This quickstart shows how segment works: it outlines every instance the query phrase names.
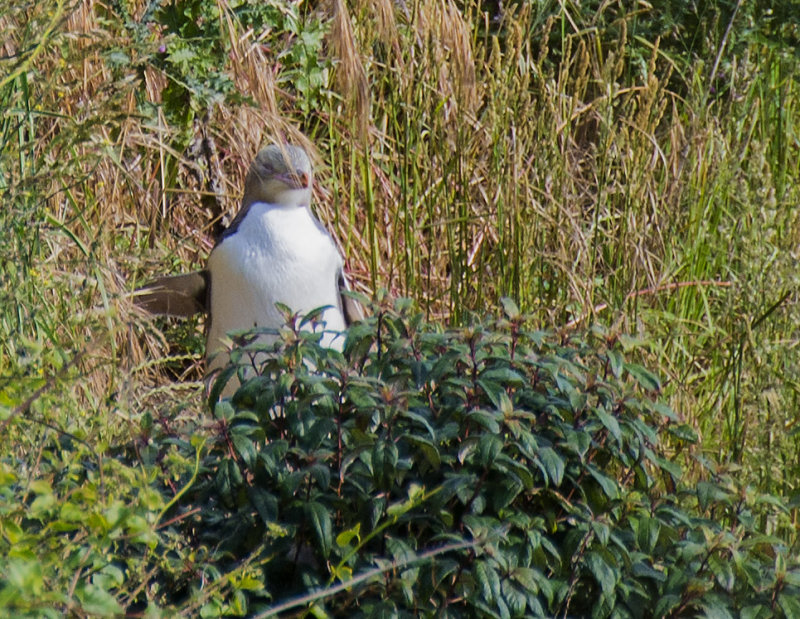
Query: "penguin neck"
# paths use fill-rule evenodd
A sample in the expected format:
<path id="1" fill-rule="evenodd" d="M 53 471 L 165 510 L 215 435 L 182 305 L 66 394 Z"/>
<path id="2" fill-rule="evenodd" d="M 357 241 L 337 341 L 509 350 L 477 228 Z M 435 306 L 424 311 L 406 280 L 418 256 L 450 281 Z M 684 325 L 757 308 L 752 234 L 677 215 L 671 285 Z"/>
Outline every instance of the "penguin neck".
<path id="1" fill-rule="evenodd" d="M 239 224 L 236 236 L 251 249 L 265 255 L 291 257 L 296 260 L 303 256 L 308 256 L 310 260 L 316 259 L 317 253 L 330 242 L 308 206 L 289 206 L 260 202 L 256 202 L 250 205 L 247 215 Z"/>
<path id="2" fill-rule="evenodd" d="M 284 208 L 288 209 L 302 207 L 308 208 L 310 204 L 312 191 L 310 187 L 296 189 L 292 188 L 287 188 L 275 193 L 270 192 L 267 196 L 257 189 L 250 191 L 246 191 L 242 201 L 243 208 L 249 208 L 252 204 L 257 203 L 267 204 L 275 208 Z"/>

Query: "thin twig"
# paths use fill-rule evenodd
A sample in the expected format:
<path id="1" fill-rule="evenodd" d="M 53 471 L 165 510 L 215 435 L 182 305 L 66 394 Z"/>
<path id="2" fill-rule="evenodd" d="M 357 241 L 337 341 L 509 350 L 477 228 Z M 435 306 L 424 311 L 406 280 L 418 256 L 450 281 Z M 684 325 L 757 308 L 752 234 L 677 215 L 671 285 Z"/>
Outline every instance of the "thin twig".
<path id="1" fill-rule="evenodd" d="M 254 617 L 254 619 L 263 619 L 267 617 L 274 616 L 293 608 L 305 605 L 320 599 L 333 596 L 342 591 L 353 587 L 363 582 L 387 572 L 402 568 L 412 564 L 428 560 L 438 555 L 453 551 L 461 550 L 474 547 L 477 543 L 476 541 L 470 541 L 442 546 L 411 558 L 393 561 L 388 566 L 372 569 L 351 579 L 330 587 L 307 594 L 268 609 Z"/>

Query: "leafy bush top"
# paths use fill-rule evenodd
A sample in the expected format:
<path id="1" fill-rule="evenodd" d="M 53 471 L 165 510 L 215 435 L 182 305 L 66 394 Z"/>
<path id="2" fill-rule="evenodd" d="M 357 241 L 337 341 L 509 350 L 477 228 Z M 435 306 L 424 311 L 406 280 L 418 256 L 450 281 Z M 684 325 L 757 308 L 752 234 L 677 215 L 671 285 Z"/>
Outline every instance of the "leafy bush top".
<path id="1" fill-rule="evenodd" d="M 319 336 L 302 330 L 298 318 L 273 347 L 253 340 L 233 356 L 233 365 L 212 390 L 212 401 L 229 375 L 270 351 L 257 376 L 245 380 L 233 398 L 214 405 L 216 437 L 203 459 L 200 480 L 183 499 L 184 508 L 200 508 L 190 530 L 197 545 L 254 568 L 248 586 L 239 590 L 241 612 L 276 611 L 306 606 L 338 615 L 513 616 L 669 616 L 712 612 L 755 616 L 794 615 L 800 611 L 800 569 L 780 540 L 756 534 L 755 501 L 724 476 L 707 473 L 708 479 L 687 488 L 680 465 L 658 440 L 665 432 L 674 450 L 696 439 L 667 406 L 649 398 L 659 390 L 659 379 L 641 366 L 625 361 L 616 340 L 597 330 L 585 337 L 530 331 L 511 302 L 504 318 L 453 331 L 435 330 L 404 302 L 376 308 L 374 316 L 350 329 L 344 355 L 318 346 Z M 766 506 L 779 516 L 785 508 L 772 498 Z"/>

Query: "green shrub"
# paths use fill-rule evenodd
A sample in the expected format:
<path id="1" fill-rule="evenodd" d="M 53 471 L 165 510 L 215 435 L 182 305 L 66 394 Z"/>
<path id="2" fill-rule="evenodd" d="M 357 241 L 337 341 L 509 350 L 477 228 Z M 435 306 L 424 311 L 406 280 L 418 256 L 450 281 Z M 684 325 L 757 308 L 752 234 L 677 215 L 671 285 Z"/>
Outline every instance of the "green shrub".
<path id="1" fill-rule="evenodd" d="M 38 457 L 33 466 L 21 459 L 14 462 L 5 457 L 0 463 L 0 617 L 96 617 L 119 616 L 131 601 L 144 597 L 158 600 L 152 576 L 157 573 L 166 573 L 166 560 L 155 557 L 153 550 L 173 547 L 166 538 L 160 538 L 154 528 L 153 518 L 164 505 L 163 496 L 148 485 L 153 481 L 139 468 L 92 452 L 80 437 L 63 432 L 58 436 L 53 432 L 41 439 L 34 454 Z"/>
<path id="2" fill-rule="evenodd" d="M 233 586 L 242 614 L 310 606 L 336 615 L 511 616 L 665 616 L 716 612 L 752 616 L 795 616 L 800 609 L 800 565 L 779 539 L 756 533 L 757 516 L 780 517 L 787 510 L 777 497 L 752 497 L 727 477 L 693 462 L 701 481 L 687 484 L 679 462 L 697 437 L 667 407 L 648 396 L 658 394 L 659 379 L 643 367 L 625 361 L 618 339 L 598 329 L 583 335 L 530 331 L 512 303 L 506 303 L 506 317 L 447 332 L 434 328 L 404 302 L 374 308 L 374 316 L 350 329 L 344 355 L 319 347 L 319 337 L 296 328 L 284 330 L 271 358 L 232 397 L 214 405 L 214 437 L 203 457 L 198 480 L 183 497 L 181 510 L 199 510 L 189 528 L 196 547 L 216 557 L 215 570 L 247 569 Z M 244 368 L 266 346 L 251 342 L 232 362 Z"/>

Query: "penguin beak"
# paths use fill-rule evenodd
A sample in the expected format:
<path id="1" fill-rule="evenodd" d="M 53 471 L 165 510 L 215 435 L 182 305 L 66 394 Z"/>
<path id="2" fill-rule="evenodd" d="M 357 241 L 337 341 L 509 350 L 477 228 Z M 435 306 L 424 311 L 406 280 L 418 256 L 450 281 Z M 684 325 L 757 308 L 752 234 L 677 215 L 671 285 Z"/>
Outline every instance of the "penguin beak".
<path id="1" fill-rule="evenodd" d="M 289 174 L 282 174 L 278 176 L 283 182 L 293 189 L 307 189 L 310 184 L 310 175 L 305 172 L 296 172 Z"/>

